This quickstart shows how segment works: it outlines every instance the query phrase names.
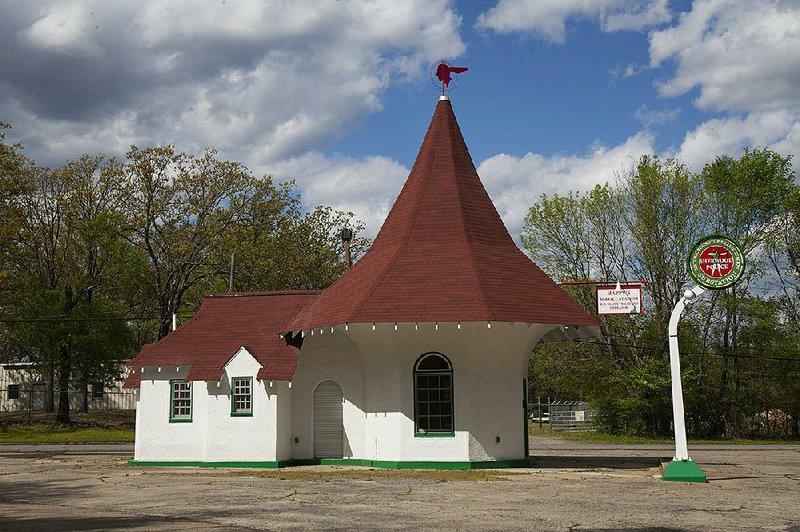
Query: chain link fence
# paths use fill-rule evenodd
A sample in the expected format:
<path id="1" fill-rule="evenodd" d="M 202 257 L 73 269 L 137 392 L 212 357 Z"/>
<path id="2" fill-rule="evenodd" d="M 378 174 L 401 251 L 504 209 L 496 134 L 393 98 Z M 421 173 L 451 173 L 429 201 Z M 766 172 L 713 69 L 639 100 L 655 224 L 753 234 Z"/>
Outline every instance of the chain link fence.
<path id="1" fill-rule="evenodd" d="M 596 414 L 596 410 L 592 409 L 585 401 L 556 401 L 550 403 L 550 423 L 551 429 L 556 430 L 578 431 L 587 430 L 593 430 L 593 425 Z"/>

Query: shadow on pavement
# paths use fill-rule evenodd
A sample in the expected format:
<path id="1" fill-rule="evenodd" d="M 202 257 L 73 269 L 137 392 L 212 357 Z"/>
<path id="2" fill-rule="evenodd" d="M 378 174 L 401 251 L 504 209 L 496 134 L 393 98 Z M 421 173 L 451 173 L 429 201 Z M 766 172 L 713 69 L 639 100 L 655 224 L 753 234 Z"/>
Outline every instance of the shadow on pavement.
<path id="1" fill-rule="evenodd" d="M 599 532 L 630 532 L 634 530 L 638 532 L 681 532 L 687 529 L 672 528 L 658 527 L 615 528 L 583 528 L 579 527 L 574 530 L 589 530 Z"/>
<path id="2" fill-rule="evenodd" d="M 144 516 L 108 516 L 86 517 L 65 517 L 61 516 L 45 517 L 26 517 L 17 519 L 0 517 L 0 530 L 41 531 L 55 531 L 72 530 L 91 531 L 95 530 L 154 529 L 164 530 L 173 529 L 184 529 L 189 530 L 201 524 L 173 518 L 142 515 Z M 218 525 L 202 523 L 203 530 L 245 530 L 227 525 Z"/>
<path id="3" fill-rule="evenodd" d="M 643 469 L 655 467 L 659 467 L 662 462 L 671 460 L 671 457 L 661 457 L 657 456 L 641 457 L 597 456 L 546 456 L 542 457 L 532 456 L 533 467 L 541 468 L 568 469 L 574 468 L 578 469 L 593 468 L 626 469 Z"/>

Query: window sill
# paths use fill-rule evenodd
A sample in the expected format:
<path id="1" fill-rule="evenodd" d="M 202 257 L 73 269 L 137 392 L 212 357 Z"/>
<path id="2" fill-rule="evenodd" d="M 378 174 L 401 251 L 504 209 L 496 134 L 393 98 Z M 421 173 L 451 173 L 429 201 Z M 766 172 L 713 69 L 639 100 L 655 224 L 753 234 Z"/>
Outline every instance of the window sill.
<path id="1" fill-rule="evenodd" d="M 251 412 L 231 412 L 231 417 L 253 417 L 253 413 Z"/>
<path id="2" fill-rule="evenodd" d="M 192 419 L 169 419 L 169 423 L 188 423 L 192 422 Z"/>
<path id="3" fill-rule="evenodd" d="M 416 438 L 450 438 L 455 437 L 455 432 L 428 432 L 426 433 L 415 433 L 414 436 Z"/>

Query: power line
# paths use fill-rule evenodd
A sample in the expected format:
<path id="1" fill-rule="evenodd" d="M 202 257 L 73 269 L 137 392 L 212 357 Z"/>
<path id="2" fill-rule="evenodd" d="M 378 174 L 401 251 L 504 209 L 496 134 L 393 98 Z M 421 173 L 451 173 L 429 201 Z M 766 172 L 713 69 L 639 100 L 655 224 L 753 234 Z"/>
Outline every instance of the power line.
<path id="1" fill-rule="evenodd" d="M 737 350 L 757 351 L 761 351 L 762 349 L 757 347 L 745 346 L 737 346 Z M 629 336 L 619 335 L 613 335 L 609 334 L 605 337 L 629 339 Z M 708 354 L 715 354 L 713 353 L 705 353 Z M 624 345 L 622 344 L 616 344 L 619 345 Z M 694 354 L 692 353 L 686 353 L 689 354 Z"/>
<path id="2" fill-rule="evenodd" d="M 36 318 L 14 319 L 8 319 L 0 318 L 0 323 L 72 323 L 91 322 L 114 321 L 141 321 L 160 320 L 160 317 L 133 316 L 129 317 L 106 317 L 84 318 L 70 318 L 56 317 Z M 178 316 L 178 318 L 183 319 L 191 318 L 193 316 Z"/>

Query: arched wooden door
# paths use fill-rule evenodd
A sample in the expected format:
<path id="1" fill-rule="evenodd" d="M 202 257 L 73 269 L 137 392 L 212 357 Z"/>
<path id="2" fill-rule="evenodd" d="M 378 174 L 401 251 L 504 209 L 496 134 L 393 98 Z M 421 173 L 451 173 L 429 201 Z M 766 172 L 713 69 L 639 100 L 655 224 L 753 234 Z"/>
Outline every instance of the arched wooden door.
<path id="1" fill-rule="evenodd" d="M 320 383 L 315 389 L 313 395 L 313 404 L 314 458 L 343 458 L 343 393 L 341 388 L 335 381 L 327 380 Z"/>

